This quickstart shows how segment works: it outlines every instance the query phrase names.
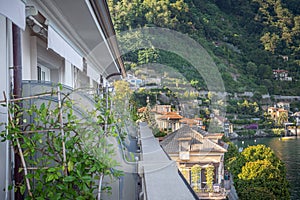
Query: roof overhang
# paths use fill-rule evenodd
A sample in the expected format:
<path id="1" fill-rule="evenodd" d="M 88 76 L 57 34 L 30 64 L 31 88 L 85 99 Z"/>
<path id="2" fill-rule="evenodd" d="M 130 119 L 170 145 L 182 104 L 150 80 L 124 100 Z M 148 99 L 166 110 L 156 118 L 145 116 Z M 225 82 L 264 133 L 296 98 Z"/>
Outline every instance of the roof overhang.
<path id="1" fill-rule="evenodd" d="M 70 0 L 29 0 L 26 5 L 35 5 L 40 12 L 45 16 L 48 21 L 59 33 L 80 55 L 88 60 L 92 67 L 104 77 L 106 77 L 113 73 L 118 73 L 125 77 L 125 73 L 124 66 L 118 47 L 114 29 L 111 20 L 106 1 L 102 0 L 82 0 L 78 1 Z"/>

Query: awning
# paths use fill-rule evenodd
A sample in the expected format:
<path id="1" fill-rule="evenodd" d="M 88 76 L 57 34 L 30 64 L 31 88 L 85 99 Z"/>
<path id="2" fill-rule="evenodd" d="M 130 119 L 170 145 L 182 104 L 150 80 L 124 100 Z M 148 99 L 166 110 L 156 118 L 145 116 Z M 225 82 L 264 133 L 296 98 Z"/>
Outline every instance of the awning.
<path id="1" fill-rule="evenodd" d="M 100 73 L 96 70 L 95 69 L 91 63 L 87 62 L 87 76 L 91 78 L 91 79 L 95 81 L 99 84 L 100 84 Z"/>
<path id="2" fill-rule="evenodd" d="M 23 30 L 25 30 L 26 22 L 25 17 L 26 19 L 25 12 L 25 3 L 20 0 L 0 0 L 0 14 L 1 14 L 8 18 L 15 24 L 20 28 Z"/>
<path id="3" fill-rule="evenodd" d="M 48 28 L 48 48 L 50 48 L 63 57 L 72 64 L 82 71 L 83 69 L 83 59 L 68 42 L 57 33 L 51 25 L 49 25 Z"/>

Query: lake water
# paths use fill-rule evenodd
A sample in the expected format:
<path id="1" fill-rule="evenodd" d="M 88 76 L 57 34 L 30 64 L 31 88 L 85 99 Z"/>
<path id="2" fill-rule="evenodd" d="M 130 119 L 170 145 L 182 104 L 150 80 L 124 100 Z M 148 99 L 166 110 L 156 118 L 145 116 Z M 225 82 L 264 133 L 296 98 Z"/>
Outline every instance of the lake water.
<path id="1" fill-rule="evenodd" d="M 300 164 L 300 137 L 296 138 L 298 139 L 284 140 L 279 139 L 281 138 L 261 138 L 242 140 L 244 141 L 240 140 L 233 141 L 238 147 L 242 147 L 244 148 L 250 145 L 263 144 L 264 144 L 270 147 L 281 160 L 285 163 L 287 172 L 287 178 L 290 184 L 291 194 L 291 199 L 294 200 L 299 200 L 300 198 L 300 168 L 299 170 Z"/>

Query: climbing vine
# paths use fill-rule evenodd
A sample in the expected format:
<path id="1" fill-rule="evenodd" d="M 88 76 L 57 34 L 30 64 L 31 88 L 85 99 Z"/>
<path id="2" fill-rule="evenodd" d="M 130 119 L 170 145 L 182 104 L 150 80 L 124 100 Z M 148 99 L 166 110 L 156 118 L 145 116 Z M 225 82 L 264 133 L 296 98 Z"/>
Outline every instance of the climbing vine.
<path id="1" fill-rule="evenodd" d="M 183 167 L 180 167 L 180 171 L 186 180 L 189 182 L 189 170 Z"/>
<path id="2" fill-rule="evenodd" d="M 26 199 L 74 199 L 78 200 L 85 199 L 94 199 L 96 194 L 100 197 L 102 190 L 109 191 L 110 187 L 102 184 L 103 176 L 120 176 L 121 172 L 112 169 L 119 164 L 113 159 L 114 151 L 113 146 L 109 144 L 107 138 L 117 136 L 113 126 L 114 118 L 105 100 L 95 96 L 95 103 L 92 110 L 81 112 L 74 112 L 76 105 L 71 99 L 69 94 L 62 94 L 59 92 L 62 88 L 58 86 L 58 91 L 53 91 L 49 96 L 49 100 L 42 100 L 38 98 L 27 100 L 22 100 L 23 107 L 11 102 L 7 105 L 3 105 L 8 107 L 9 122 L 6 126 L 6 130 L 1 133 L 2 141 L 9 140 L 14 147 L 18 147 L 16 152 L 23 158 L 22 166 L 19 170 L 23 172 L 25 177 L 23 184 L 10 186 L 19 191 L 23 194 L 27 192 Z M 21 119 L 23 121 L 22 125 L 18 125 Z"/>
<path id="3" fill-rule="evenodd" d="M 193 188 L 195 192 L 199 192 L 199 184 L 198 184 L 200 180 L 201 176 L 200 178 L 201 174 L 201 166 L 196 164 L 197 165 L 195 165 L 191 168 L 192 178 Z"/>
<path id="4" fill-rule="evenodd" d="M 214 167 L 213 165 L 209 165 L 206 169 L 206 178 L 208 189 L 208 191 L 211 191 L 209 192 L 213 191 L 213 187 L 214 173 Z"/>

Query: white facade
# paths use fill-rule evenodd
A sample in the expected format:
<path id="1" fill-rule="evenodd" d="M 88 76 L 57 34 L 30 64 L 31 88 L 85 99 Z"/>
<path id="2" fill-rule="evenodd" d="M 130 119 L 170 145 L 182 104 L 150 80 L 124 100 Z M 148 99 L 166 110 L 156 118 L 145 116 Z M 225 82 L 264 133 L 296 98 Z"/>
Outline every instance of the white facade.
<path id="1" fill-rule="evenodd" d="M 0 56 L 0 72 L 1 76 L 0 81 L 0 99 L 2 100 L 4 99 L 3 92 L 4 90 L 8 95 L 9 91 L 9 72 L 8 67 L 11 66 L 12 62 L 11 57 L 11 47 L 10 43 L 11 39 L 10 34 L 11 23 L 2 15 L 0 15 L 0 47 L 1 51 Z M 7 157 L 9 148 L 7 147 L 7 143 L 0 143 L 0 199 L 5 199 L 9 194 L 5 192 L 5 190 L 8 186 L 9 181 L 8 172 L 9 167 L 6 165 L 8 165 L 8 161 Z M 7 122 L 7 117 L 6 113 L 7 113 L 6 109 L 4 107 L 0 106 L 0 122 Z M 3 127 L 4 126 L 0 127 L 0 131 L 3 131 Z"/>
<path id="2" fill-rule="evenodd" d="M 0 81 L 0 101 L 4 100 L 3 91 L 7 94 L 10 94 L 10 89 L 12 77 L 13 55 L 12 50 L 12 21 L 21 28 L 22 68 L 22 74 L 23 80 L 48 81 L 56 83 L 61 83 L 72 88 L 90 87 L 94 87 L 100 84 L 100 77 L 106 77 L 112 73 L 119 73 L 122 66 L 116 61 L 119 57 L 119 53 L 107 39 L 113 31 L 102 30 L 101 21 L 95 16 L 101 12 L 93 7 L 90 2 L 102 4 L 102 2 L 90 0 L 91 1 L 55 0 L 29 0 L 25 1 L 17 0 L 0 0 L 0 72 L 1 76 Z M 9 166 L 9 158 L 12 154 L 7 143 L 0 142 L 0 199 L 13 199 L 13 192 L 8 192 L 8 185 L 10 184 L 11 166 Z M 0 105 L 0 123 L 7 123 L 7 112 L 5 108 Z M 110 13 L 101 13 L 101 16 L 106 15 Z M 113 29 L 110 23 L 106 26 Z M 0 132 L 4 128 L 0 127 Z"/>

